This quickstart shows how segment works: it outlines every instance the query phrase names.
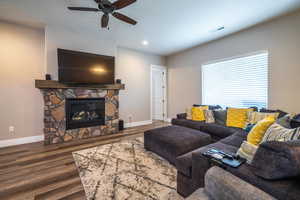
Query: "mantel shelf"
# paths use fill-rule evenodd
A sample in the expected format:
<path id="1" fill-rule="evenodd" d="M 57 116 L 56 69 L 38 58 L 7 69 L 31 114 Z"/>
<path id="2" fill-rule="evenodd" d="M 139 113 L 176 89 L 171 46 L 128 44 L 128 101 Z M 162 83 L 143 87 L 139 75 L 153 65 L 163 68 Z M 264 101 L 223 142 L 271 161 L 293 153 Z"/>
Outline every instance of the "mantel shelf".
<path id="1" fill-rule="evenodd" d="M 61 83 L 57 81 L 53 80 L 35 80 L 35 87 L 41 89 L 68 89 L 72 88 L 72 89 L 76 88 L 83 89 L 97 89 L 114 90 L 123 90 L 125 89 L 125 85 L 123 84 L 69 84 Z"/>

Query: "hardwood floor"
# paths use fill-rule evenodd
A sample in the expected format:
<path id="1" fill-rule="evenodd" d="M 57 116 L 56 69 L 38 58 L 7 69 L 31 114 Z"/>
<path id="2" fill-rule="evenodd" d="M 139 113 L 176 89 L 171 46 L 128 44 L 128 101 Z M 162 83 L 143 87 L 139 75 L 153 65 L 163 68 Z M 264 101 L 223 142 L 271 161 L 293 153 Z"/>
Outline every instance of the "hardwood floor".
<path id="1" fill-rule="evenodd" d="M 11 200 L 55 200 L 59 199 L 64 200 L 70 200 L 85 199 L 85 196 L 78 172 L 72 156 L 72 152 L 101 145 L 120 141 L 120 140 L 133 138 L 143 135 L 144 131 L 155 128 L 169 125 L 168 123 L 157 121 L 150 125 L 129 128 L 115 135 L 93 138 L 62 144 L 44 146 L 42 142 L 27 144 L 4 148 L 0 148 L 0 199 Z"/>

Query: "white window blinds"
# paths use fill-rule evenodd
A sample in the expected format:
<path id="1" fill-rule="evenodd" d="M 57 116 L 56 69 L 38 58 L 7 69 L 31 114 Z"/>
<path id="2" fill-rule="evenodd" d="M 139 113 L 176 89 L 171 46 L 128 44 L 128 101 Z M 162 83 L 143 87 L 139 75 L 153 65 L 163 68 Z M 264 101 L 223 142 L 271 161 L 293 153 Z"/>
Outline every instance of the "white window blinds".
<path id="1" fill-rule="evenodd" d="M 206 64 L 202 66 L 202 104 L 209 105 L 219 105 L 223 107 L 234 107 L 247 108 L 252 106 L 263 107 L 267 107 L 268 89 L 268 52 L 261 52 L 253 55 L 231 59 L 214 63 Z"/>

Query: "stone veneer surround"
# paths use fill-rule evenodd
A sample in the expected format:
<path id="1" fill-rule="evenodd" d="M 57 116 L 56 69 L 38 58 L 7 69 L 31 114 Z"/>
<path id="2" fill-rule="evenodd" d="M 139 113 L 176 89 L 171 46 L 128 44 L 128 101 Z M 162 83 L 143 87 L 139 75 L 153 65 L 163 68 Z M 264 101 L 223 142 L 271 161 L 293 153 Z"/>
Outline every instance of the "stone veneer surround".
<path id="1" fill-rule="evenodd" d="M 118 110 L 119 106 L 119 100 L 118 98 L 119 90 L 101 89 L 73 89 L 42 89 L 44 100 L 44 135 L 45 137 L 44 142 L 46 145 L 49 144 L 61 143 L 69 141 L 92 137 L 117 133 L 118 131 L 119 114 Z M 81 128 L 69 130 L 66 130 L 65 103 L 66 98 L 105 98 L 105 125 L 85 128 Z"/>

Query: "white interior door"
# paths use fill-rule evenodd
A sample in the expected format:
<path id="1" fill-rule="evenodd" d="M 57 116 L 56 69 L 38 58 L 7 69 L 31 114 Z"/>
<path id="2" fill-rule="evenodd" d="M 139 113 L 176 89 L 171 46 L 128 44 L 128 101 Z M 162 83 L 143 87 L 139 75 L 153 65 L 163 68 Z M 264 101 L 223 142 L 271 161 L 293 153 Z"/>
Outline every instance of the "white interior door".
<path id="1" fill-rule="evenodd" d="M 152 71 L 151 69 L 152 75 L 152 119 L 155 120 L 164 120 L 165 114 L 165 69 L 163 69 L 152 67 Z"/>

